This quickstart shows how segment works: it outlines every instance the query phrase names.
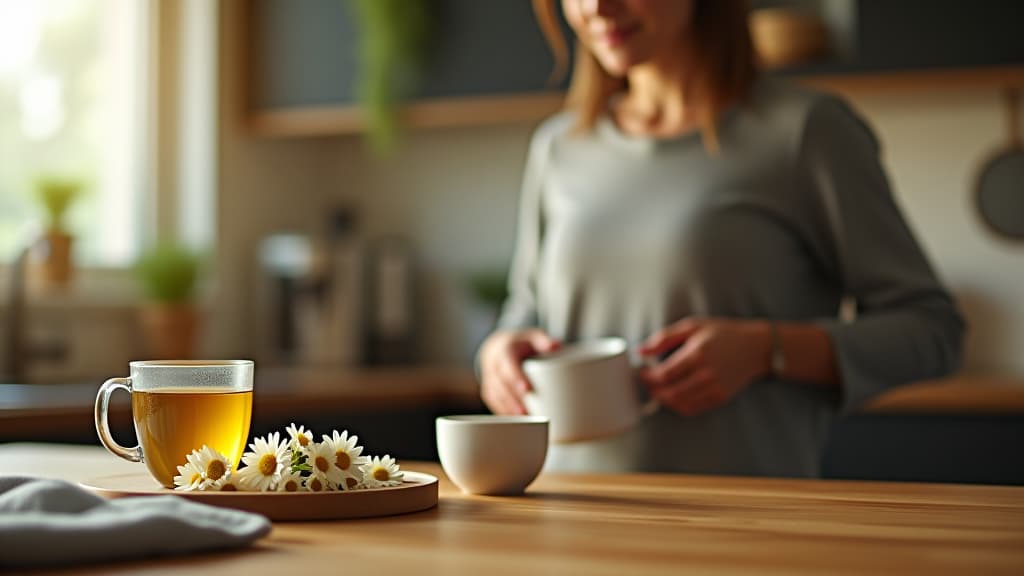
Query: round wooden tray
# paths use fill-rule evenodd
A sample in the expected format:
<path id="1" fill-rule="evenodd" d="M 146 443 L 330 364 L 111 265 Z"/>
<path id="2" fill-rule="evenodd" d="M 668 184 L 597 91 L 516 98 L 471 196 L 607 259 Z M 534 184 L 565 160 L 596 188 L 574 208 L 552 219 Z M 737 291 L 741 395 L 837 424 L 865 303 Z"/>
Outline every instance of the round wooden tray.
<path id="1" fill-rule="evenodd" d="M 236 492 L 174 491 L 161 486 L 147 473 L 120 474 L 88 479 L 79 485 L 106 498 L 165 495 L 176 495 L 201 503 L 258 513 L 276 521 L 332 520 L 376 517 L 411 513 L 436 507 L 438 500 L 438 481 L 436 477 L 423 473 L 404 471 L 404 482 L 400 486 L 365 490 L 321 492 Z"/>

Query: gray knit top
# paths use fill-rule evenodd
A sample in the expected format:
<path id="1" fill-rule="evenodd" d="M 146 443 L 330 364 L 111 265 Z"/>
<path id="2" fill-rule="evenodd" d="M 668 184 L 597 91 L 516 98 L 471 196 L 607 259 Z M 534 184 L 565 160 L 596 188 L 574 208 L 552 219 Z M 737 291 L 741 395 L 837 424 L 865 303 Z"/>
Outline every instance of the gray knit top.
<path id="1" fill-rule="evenodd" d="M 664 140 L 624 135 L 610 118 L 601 119 L 591 134 L 573 134 L 571 112 L 552 117 L 539 127 L 532 138 L 524 180 L 508 297 L 498 324 L 504 328 L 538 326 L 565 342 L 617 334 L 636 344 L 664 326 L 691 315 L 755 318 L 818 323 L 832 338 L 841 376 L 840 390 L 777 380 L 755 381 L 722 408 L 691 418 L 664 408 L 624 435 L 582 444 L 551 446 L 547 469 L 590 471 L 638 471 L 807 476 L 818 475 L 820 455 L 834 417 L 894 385 L 944 375 L 959 365 L 964 324 L 949 293 L 941 285 L 896 205 L 880 162 L 878 142 L 864 122 L 839 98 L 798 88 L 782 81 L 761 79 L 749 102 L 726 111 L 719 125 L 720 153 L 709 155 L 698 132 Z M 856 319 L 840 320 L 838 311 L 843 298 L 856 302 Z"/>

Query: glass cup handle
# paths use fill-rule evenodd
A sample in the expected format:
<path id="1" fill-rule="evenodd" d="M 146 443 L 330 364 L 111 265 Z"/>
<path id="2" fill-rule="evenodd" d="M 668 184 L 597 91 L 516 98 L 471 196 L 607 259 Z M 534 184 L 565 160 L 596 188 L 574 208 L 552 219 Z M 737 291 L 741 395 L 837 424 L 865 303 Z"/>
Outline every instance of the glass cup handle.
<path id="1" fill-rule="evenodd" d="M 141 446 L 137 445 L 131 448 L 126 448 L 118 444 L 111 435 L 108 421 L 110 396 L 113 391 L 120 388 L 132 393 L 131 378 L 110 378 L 99 389 L 95 405 L 95 424 L 100 439 L 105 448 L 113 454 L 133 462 L 142 462 L 142 456 Z"/>

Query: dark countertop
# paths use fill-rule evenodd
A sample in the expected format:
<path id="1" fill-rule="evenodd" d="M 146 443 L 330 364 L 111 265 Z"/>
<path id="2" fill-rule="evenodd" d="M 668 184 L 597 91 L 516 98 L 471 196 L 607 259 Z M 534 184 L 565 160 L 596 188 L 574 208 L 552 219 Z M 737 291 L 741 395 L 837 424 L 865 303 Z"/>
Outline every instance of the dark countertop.
<path id="1" fill-rule="evenodd" d="M 479 398 L 476 379 L 472 372 L 463 368 L 440 366 L 345 370 L 264 368 L 258 371 L 254 386 L 254 413 L 264 419 L 284 419 L 296 414 L 382 412 L 450 407 L 466 410 L 485 410 Z M 874 413 L 1024 414 L 1024 380 L 1001 376 L 959 376 L 954 378 L 912 384 L 889 391 L 868 404 L 863 411 Z M 101 381 L 74 384 L 36 385 L 0 384 L 0 441 L 10 437 L 24 438 L 58 429 L 92 430 L 95 397 Z M 111 407 L 113 419 L 129 418 L 128 396 L 122 393 L 112 396 Z"/>
<path id="2" fill-rule="evenodd" d="M 474 375 L 468 370 L 446 367 L 410 367 L 348 370 L 262 368 L 257 373 L 254 384 L 254 414 L 261 418 L 272 420 L 334 412 L 374 412 L 453 407 L 463 410 L 484 410 L 479 398 Z M 92 430 L 95 398 L 102 381 L 70 384 L 0 384 L 0 441 L 10 438 L 26 438 L 54 433 L 59 430 Z M 111 421 L 130 421 L 130 407 L 128 394 L 116 393 L 111 398 Z"/>

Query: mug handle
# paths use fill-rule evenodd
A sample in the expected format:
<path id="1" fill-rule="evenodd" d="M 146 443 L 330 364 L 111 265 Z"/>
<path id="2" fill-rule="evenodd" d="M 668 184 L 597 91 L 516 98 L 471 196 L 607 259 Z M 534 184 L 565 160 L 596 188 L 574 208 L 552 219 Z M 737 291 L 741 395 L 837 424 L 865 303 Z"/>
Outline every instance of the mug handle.
<path id="1" fill-rule="evenodd" d="M 640 412 L 641 417 L 649 417 L 658 411 L 662 405 L 657 399 L 650 399 L 641 407 Z M 643 357 L 640 362 L 637 368 L 644 367 L 650 367 L 656 365 L 658 361 L 656 358 L 648 357 Z"/>
<path id="2" fill-rule="evenodd" d="M 142 448 L 138 445 L 131 448 L 126 448 L 118 444 L 113 438 L 110 432 L 108 420 L 110 394 L 117 389 L 123 389 L 131 393 L 131 378 L 110 378 L 100 388 L 96 399 L 94 416 L 96 428 L 100 439 L 105 448 L 113 454 L 133 462 L 142 462 Z"/>

